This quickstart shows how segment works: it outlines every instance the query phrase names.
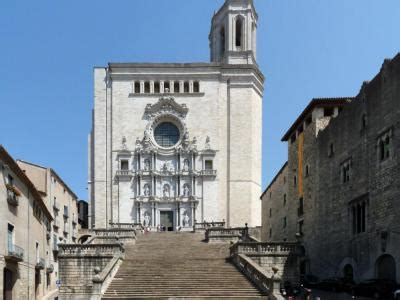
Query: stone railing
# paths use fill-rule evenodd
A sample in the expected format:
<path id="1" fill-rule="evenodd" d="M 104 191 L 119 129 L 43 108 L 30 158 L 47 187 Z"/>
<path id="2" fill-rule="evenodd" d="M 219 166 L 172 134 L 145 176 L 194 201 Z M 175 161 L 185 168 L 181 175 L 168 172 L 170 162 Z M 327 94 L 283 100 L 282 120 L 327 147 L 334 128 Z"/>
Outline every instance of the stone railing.
<path id="1" fill-rule="evenodd" d="M 143 227 L 144 226 L 140 223 L 114 223 L 110 222 L 109 224 L 111 228 L 131 229 L 142 229 Z"/>
<path id="2" fill-rule="evenodd" d="M 105 292 L 118 270 L 123 261 L 123 255 L 115 255 L 105 268 L 100 272 L 100 268 L 95 268 L 94 271 L 96 275 L 92 278 L 93 284 L 93 291 L 90 299 L 96 298 L 101 299 L 101 297 Z"/>
<path id="3" fill-rule="evenodd" d="M 194 231 L 203 231 L 209 228 L 224 228 L 225 226 L 225 222 L 224 220 L 221 222 L 213 222 L 215 221 L 209 222 L 205 222 L 199 223 L 195 222 L 194 227 Z"/>
<path id="4" fill-rule="evenodd" d="M 92 237 L 84 244 L 58 244 L 59 248 L 58 258 L 59 262 L 59 277 L 60 281 L 59 296 L 59 300 L 83 299 L 100 300 L 112 279 L 115 275 L 124 258 L 125 254 L 123 243 L 128 242 L 135 242 L 136 238 L 136 232 L 132 226 L 127 226 L 119 224 L 119 227 L 108 229 L 97 229 L 84 231 L 85 234 Z"/>
<path id="5" fill-rule="evenodd" d="M 208 242 L 223 242 L 238 241 L 242 239 L 246 239 L 248 235 L 248 227 L 246 226 L 247 227 L 227 228 L 210 228 L 206 229 L 205 234 L 205 240 Z"/>
<path id="6" fill-rule="evenodd" d="M 243 254 L 236 254 L 230 258 L 234 265 L 251 281 L 264 293 L 268 295 L 268 299 L 274 299 L 276 300 L 285 299 L 280 293 L 280 289 L 281 279 L 276 275 L 276 271 L 274 270 L 269 274 L 265 269 L 260 266 L 247 256 Z"/>
<path id="7" fill-rule="evenodd" d="M 230 246 L 230 258 L 233 259 L 238 256 L 243 255 L 268 272 L 273 269 L 275 276 L 279 276 L 284 281 L 289 281 L 295 284 L 299 283 L 300 258 L 304 255 L 304 249 L 299 243 L 295 242 L 246 242 L 240 241 Z"/>
<path id="8" fill-rule="evenodd" d="M 114 256 L 117 253 L 123 253 L 124 251 L 123 247 L 122 247 L 121 243 L 113 243 L 107 244 L 103 243 L 99 244 L 63 244 L 61 243 L 57 245 L 59 249 L 58 258 L 69 257 L 97 256 L 106 257 Z"/>
<path id="9" fill-rule="evenodd" d="M 248 256 L 263 256 L 267 255 L 284 256 L 300 254 L 300 245 L 295 242 L 270 242 L 266 243 L 262 242 L 238 242 L 231 246 L 230 250 L 231 256 L 237 254 L 244 254 Z"/>

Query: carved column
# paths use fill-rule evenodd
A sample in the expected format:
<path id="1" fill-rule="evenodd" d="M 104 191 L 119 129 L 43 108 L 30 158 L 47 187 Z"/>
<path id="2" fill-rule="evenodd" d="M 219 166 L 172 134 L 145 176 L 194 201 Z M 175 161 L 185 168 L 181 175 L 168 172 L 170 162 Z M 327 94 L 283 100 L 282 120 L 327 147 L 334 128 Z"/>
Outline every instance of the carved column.
<path id="1" fill-rule="evenodd" d="M 150 93 L 154 93 L 154 81 L 150 81 Z"/>
<path id="2" fill-rule="evenodd" d="M 191 205 L 192 211 L 191 226 L 194 226 L 194 221 L 196 217 L 195 214 L 195 204 L 193 201 Z"/>

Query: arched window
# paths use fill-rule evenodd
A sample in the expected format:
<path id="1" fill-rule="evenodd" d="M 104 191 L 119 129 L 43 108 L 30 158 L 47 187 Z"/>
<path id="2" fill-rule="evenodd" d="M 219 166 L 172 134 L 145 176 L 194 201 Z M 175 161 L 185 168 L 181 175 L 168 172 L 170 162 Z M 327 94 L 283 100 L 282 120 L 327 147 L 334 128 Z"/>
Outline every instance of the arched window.
<path id="1" fill-rule="evenodd" d="M 236 47 L 237 47 L 241 48 L 243 45 L 243 40 L 242 42 L 243 34 L 243 21 L 241 16 L 237 17 L 235 27 L 235 43 Z"/>
<path id="2" fill-rule="evenodd" d="M 220 32 L 220 56 L 223 56 L 225 52 L 225 46 L 226 42 L 225 35 L 225 27 L 221 27 Z"/>

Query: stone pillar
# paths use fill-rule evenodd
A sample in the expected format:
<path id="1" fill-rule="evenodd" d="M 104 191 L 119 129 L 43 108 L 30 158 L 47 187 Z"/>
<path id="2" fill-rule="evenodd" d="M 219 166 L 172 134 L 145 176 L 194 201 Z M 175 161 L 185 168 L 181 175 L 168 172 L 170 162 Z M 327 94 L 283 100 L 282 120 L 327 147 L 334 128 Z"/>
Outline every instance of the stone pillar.
<path id="1" fill-rule="evenodd" d="M 180 93 L 184 93 L 184 82 L 185 81 L 181 80 L 179 82 L 180 89 Z"/>
<path id="2" fill-rule="evenodd" d="M 194 85 L 193 80 L 190 80 L 189 83 L 189 93 L 193 93 L 193 87 Z"/>
<path id="3" fill-rule="evenodd" d="M 144 81 L 140 81 L 140 93 L 144 93 Z"/>
<path id="4" fill-rule="evenodd" d="M 181 215 L 180 211 L 181 213 L 180 208 L 180 204 L 181 203 L 177 202 L 177 222 L 178 226 L 182 227 L 181 220 L 180 214 Z"/>
<path id="5" fill-rule="evenodd" d="M 170 88 L 170 93 L 174 93 L 175 92 L 174 89 L 174 81 L 170 80 L 169 82 Z"/>
<path id="6" fill-rule="evenodd" d="M 160 81 L 160 93 L 164 93 L 164 81 Z"/>
<path id="7" fill-rule="evenodd" d="M 193 201 L 191 204 L 192 211 L 191 220 L 191 226 L 194 226 L 195 214 L 195 204 Z"/>
<path id="8" fill-rule="evenodd" d="M 137 219 L 138 223 L 141 223 L 141 215 L 140 206 L 140 202 L 137 203 L 137 208 L 138 218 Z"/>
<path id="9" fill-rule="evenodd" d="M 154 93 L 154 81 L 150 81 L 150 93 Z"/>
<path id="10" fill-rule="evenodd" d="M 151 205 L 151 224 L 154 228 L 155 226 L 155 205 L 154 201 Z"/>

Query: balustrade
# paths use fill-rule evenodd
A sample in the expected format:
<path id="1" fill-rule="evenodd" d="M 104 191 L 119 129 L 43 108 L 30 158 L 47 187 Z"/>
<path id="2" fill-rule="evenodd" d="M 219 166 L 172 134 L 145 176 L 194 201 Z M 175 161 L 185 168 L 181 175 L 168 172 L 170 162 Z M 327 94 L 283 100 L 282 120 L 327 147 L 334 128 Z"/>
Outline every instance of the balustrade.
<path id="1" fill-rule="evenodd" d="M 264 242 L 238 242 L 231 246 L 230 250 L 231 256 L 238 254 L 244 254 L 250 256 L 258 256 L 281 255 L 286 256 L 291 255 L 298 255 L 301 253 L 300 244 L 293 242 L 278 242 L 274 243 L 268 242 L 270 243 Z"/>
<path id="2" fill-rule="evenodd" d="M 58 257 L 71 256 L 113 256 L 118 253 L 123 253 L 124 250 L 121 244 L 117 243 L 111 244 L 58 244 L 59 249 L 59 253 Z"/>

